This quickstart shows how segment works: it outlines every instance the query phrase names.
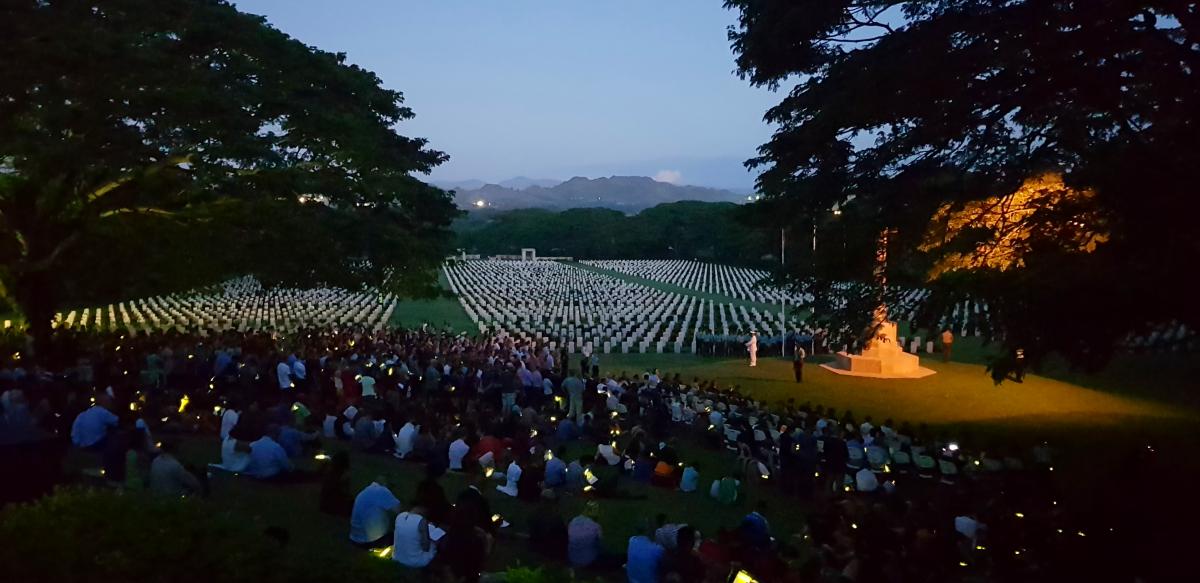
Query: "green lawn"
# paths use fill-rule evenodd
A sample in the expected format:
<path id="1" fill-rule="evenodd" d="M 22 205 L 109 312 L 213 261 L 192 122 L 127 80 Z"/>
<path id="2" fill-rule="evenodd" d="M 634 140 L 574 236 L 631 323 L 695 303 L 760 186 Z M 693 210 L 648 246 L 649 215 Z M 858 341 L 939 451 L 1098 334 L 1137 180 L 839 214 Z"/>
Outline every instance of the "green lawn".
<path id="1" fill-rule="evenodd" d="M 1132 418 L 1171 419 L 1187 415 L 1184 411 L 1145 399 L 1077 385 L 1029 374 L 1023 383 L 1006 382 L 996 387 L 980 365 L 956 362 L 942 363 L 939 358 L 922 358 L 922 365 L 937 371 L 936 375 L 922 379 L 881 380 L 838 375 L 809 362 L 805 369 L 805 383 L 793 383 L 791 361 L 776 357 L 761 357 L 757 368 L 749 368 L 744 359 L 703 358 L 685 354 L 610 354 L 601 356 L 605 370 L 634 372 L 656 367 L 662 375 L 680 373 L 687 381 L 694 377 L 717 380 L 724 386 L 737 386 L 760 399 L 771 402 L 793 399 L 798 403 L 809 401 L 836 407 L 840 410 L 851 409 L 859 416 L 872 415 L 879 421 L 886 417 L 943 426 L 1001 422 L 1015 424 L 1054 425 L 1085 417 L 1089 424 L 1100 426 Z"/>
<path id="2" fill-rule="evenodd" d="M 403 299 L 398 302 L 391 320 L 391 325 L 413 328 L 419 328 L 423 323 L 441 328 L 448 327 L 457 332 L 478 333 L 477 328 L 466 313 L 456 297 L 445 296 L 433 299 Z M 449 284 L 444 272 L 439 270 L 439 285 L 444 291 L 449 291 Z"/>

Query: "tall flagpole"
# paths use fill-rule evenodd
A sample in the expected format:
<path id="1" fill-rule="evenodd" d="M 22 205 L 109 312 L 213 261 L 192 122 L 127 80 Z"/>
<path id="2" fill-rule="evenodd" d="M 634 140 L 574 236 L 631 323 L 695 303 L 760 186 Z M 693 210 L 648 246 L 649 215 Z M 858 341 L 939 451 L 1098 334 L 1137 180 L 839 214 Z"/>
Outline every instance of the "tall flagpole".
<path id="1" fill-rule="evenodd" d="M 781 319 L 780 323 L 781 329 L 781 347 L 782 355 L 785 359 L 788 356 L 786 350 L 786 287 L 781 295 Z M 786 272 L 785 252 L 786 254 L 786 227 L 781 227 L 781 267 Z"/>

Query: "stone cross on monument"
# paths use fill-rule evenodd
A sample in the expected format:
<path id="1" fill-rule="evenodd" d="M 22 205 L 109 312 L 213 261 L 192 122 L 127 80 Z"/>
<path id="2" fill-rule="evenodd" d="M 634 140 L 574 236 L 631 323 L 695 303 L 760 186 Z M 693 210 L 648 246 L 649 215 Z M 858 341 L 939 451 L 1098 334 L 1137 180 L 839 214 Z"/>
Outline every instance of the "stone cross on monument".
<path id="1" fill-rule="evenodd" d="M 933 370 L 921 367 L 917 355 L 904 353 L 897 340 L 897 323 L 888 320 L 888 311 L 885 299 L 887 282 L 886 273 L 889 236 L 893 229 L 887 228 L 880 232 L 877 242 L 876 259 L 873 273 L 877 300 L 877 304 L 872 313 L 871 323 L 865 334 L 866 339 L 862 353 L 857 355 L 844 352 L 838 352 L 834 363 L 820 365 L 826 369 L 842 375 L 882 378 L 919 378 L 935 374 Z"/>

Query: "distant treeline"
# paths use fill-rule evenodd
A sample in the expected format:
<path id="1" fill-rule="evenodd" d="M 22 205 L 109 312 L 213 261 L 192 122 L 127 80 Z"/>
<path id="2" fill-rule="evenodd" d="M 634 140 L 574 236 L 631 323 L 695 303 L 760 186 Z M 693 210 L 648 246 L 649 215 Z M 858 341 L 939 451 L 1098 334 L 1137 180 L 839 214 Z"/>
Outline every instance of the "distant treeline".
<path id="1" fill-rule="evenodd" d="M 738 222 L 745 208 L 732 203 L 714 203 L 685 201 L 658 205 L 633 216 L 603 208 L 580 208 L 559 212 L 536 209 L 528 209 L 500 212 L 472 212 L 457 222 L 458 246 L 468 252 L 485 255 L 518 253 L 522 247 L 535 247 L 541 256 L 569 256 L 579 259 L 692 259 L 752 266 L 761 262 L 777 248 L 778 242 L 768 240 L 763 233 Z"/>

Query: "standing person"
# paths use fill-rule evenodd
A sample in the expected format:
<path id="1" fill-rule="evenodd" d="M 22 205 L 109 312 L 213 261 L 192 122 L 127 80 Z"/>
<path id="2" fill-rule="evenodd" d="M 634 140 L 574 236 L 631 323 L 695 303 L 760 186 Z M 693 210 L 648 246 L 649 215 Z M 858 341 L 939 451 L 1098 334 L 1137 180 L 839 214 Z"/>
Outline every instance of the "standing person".
<path id="1" fill-rule="evenodd" d="M 280 389 L 285 391 L 293 388 L 292 369 L 286 359 L 280 359 L 276 366 L 276 378 L 278 386 Z"/>
<path id="2" fill-rule="evenodd" d="M 585 383 L 578 377 L 572 375 L 563 381 L 562 385 L 568 394 L 569 406 L 567 414 L 567 418 L 575 418 L 577 424 L 582 425 L 583 421 L 583 394 L 586 387 Z"/>
<path id="3" fill-rule="evenodd" d="M 950 329 L 946 327 L 941 334 L 941 339 L 943 362 L 949 362 L 952 352 L 952 347 L 954 340 L 954 336 Z"/>
<path id="4" fill-rule="evenodd" d="M 749 367 L 757 367 L 757 362 L 758 340 L 756 331 L 752 331 L 749 339 L 745 344 L 746 347 L 749 353 Z"/>
<path id="5" fill-rule="evenodd" d="M 593 378 L 599 378 L 600 366 L 600 358 L 598 353 L 594 352 L 590 355 L 589 361 L 591 370 L 591 374 Z"/>
<path id="6" fill-rule="evenodd" d="M 797 344 L 794 347 L 794 359 L 792 364 L 796 383 L 803 383 L 803 376 L 804 360 L 807 355 L 804 349 Z"/>
<path id="7" fill-rule="evenodd" d="M 837 492 L 842 488 L 846 465 L 849 457 L 847 444 L 840 435 L 840 430 L 835 428 L 824 440 L 825 472 L 830 481 L 829 491 Z"/>

